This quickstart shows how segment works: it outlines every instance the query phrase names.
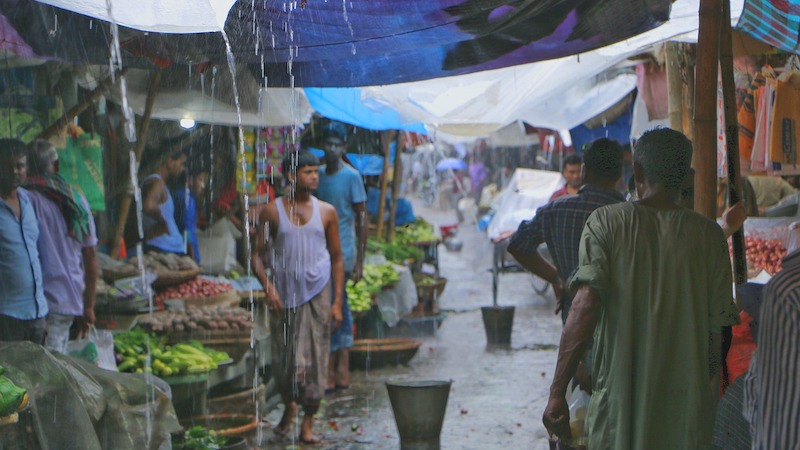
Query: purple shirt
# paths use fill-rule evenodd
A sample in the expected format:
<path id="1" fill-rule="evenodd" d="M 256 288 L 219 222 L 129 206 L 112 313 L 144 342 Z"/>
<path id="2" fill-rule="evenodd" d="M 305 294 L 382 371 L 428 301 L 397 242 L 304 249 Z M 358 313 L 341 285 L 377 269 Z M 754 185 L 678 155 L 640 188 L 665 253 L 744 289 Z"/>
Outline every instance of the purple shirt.
<path id="1" fill-rule="evenodd" d="M 51 313 L 72 316 L 82 316 L 84 311 L 83 295 L 84 289 L 84 272 L 82 264 L 82 249 L 96 246 L 98 242 L 93 217 L 89 214 L 89 232 L 83 245 L 69 236 L 66 222 L 59 206 L 38 192 L 30 192 L 29 196 L 40 225 L 40 234 L 38 244 L 43 276 L 43 289 Z M 89 206 L 85 198 L 81 196 L 82 206 L 89 212 Z"/>

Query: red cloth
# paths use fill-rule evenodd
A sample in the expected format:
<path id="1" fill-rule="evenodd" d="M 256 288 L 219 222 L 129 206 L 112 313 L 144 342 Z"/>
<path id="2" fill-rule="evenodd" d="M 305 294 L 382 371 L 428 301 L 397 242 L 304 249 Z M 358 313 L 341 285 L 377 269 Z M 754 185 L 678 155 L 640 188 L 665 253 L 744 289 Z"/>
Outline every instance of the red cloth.
<path id="1" fill-rule="evenodd" d="M 551 202 L 556 199 L 560 197 L 570 195 L 568 191 L 567 190 L 567 185 L 565 184 L 562 188 L 554 192 L 551 196 L 549 200 Z"/>
<path id="2" fill-rule="evenodd" d="M 751 333 L 749 324 L 753 320 L 750 315 L 743 311 L 740 314 L 741 324 L 732 326 L 732 342 L 731 347 L 727 356 L 727 362 L 730 380 L 732 384 L 735 379 L 744 374 L 748 369 L 753 354 L 756 348 L 756 344 Z"/>

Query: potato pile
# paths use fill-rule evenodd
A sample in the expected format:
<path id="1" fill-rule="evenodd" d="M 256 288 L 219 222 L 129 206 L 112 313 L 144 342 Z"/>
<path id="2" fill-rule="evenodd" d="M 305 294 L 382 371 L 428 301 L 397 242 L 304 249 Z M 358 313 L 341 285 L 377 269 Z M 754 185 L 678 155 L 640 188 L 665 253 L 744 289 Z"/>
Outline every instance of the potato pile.
<path id="1" fill-rule="evenodd" d="M 139 320 L 138 325 L 147 331 L 157 334 L 168 334 L 173 332 L 190 331 L 202 331 L 215 330 L 248 331 L 252 329 L 252 321 L 250 312 L 242 308 L 225 306 L 214 306 L 210 307 L 187 307 L 183 310 L 174 310 Z"/>
<path id="2" fill-rule="evenodd" d="M 143 255 L 143 263 L 146 270 L 158 274 L 163 274 L 171 272 L 200 269 L 199 267 L 191 256 L 180 256 L 176 254 L 171 254 L 159 253 L 151 251 Z M 139 273 L 139 261 L 137 256 L 133 256 L 125 263 L 119 263 L 111 265 L 107 263 L 100 265 L 101 269 L 106 270 L 112 270 L 119 273 L 128 273 L 135 274 Z"/>
<path id="3" fill-rule="evenodd" d="M 163 302 L 164 300 L 180 298 L 187 298 L 208 297 L 229 292 L 234 289 L 230 283 L 213 281 L 202 277 L 197 277 L 195 279 L 167 288 L 156 295 L 155 300 Z"/>

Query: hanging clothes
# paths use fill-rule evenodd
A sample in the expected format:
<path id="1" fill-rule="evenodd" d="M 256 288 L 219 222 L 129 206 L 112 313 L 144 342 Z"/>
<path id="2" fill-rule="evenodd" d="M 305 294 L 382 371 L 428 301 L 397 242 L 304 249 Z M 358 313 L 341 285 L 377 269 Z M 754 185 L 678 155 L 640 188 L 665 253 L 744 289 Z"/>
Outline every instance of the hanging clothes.
<path id="1" fill-rule="evenodd" d="M 798 141 L 800 137 L 800 111 L 797 107 L 800 103 L 800 72 L 794 71 L 787 71 L 776 82 L 774 100 L 772 109 L 773 117 L 770 129 L 770 158 L 773 163 L 796 165 L 798 161 Z"/>
<path id="2" fill-rule="evenodd" d="M 758 89 L 766 84 L 766 73 L 772 72 L 771 66 L 766 66 L 760 71 L 756 72 L 750 86 L 746 91 L 742 104 L 738 112 L 737 117 L 739 125 L 739 143 L 740 157 L 749 163 L 753 148 L 753 141 L 755 134 L 756 125 L 755 110 L 756 108 L 755 95 Z"/>

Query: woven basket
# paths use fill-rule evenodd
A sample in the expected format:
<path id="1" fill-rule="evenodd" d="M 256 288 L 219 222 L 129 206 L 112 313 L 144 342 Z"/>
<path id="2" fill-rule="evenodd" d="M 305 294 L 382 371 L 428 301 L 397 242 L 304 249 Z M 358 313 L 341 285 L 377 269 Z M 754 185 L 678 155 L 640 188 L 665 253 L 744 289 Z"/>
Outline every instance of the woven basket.
<path id="1" fill-rule="evenodd" d="M 447 283 L 447 278 L 439 277 L 434 283 L 428 284 L 416 284 L 416 287 L 419 303 L 434 303 L 442 295 Z M 420 283 L 418 278 L 415 282 Z"/>
<path id="2" fill-rule="evenodd" d="M 234 289 L 229 290 L 229 291 L 216 295 L 204 297 L 199 297 L 185 298 L 183 303 L 187 306 L 202 307 L 223 305 L 234 306 L 238 306 L 240 302 L 240 297 Z"/>
<path id="3" fill-rule="evenodd" d="M 420 340 L 397 338 L 389 338 L 385 339 L 365 339 L 355 340 L 353 346 L 350 351 L 350 361 L 353 366 L 359 368 L 374 368 L 389 365 L 407 364 L 416 354 L 419 348 L 423 344 Z"/>
<path id="4" fill-rule="evenodd" d="M 122 279 L 134 277 L 140 275 L 140 273 L 138 270 L 128 271 L 118 271 L 111 269 L 103 269 L 102 274 L 103 280 L 107 283 L 113 285 L 115 281 Z"/>
<path id="5" fill-rule="evenodd" d="M 177 285 L 191 280 L 197 277 L 201 272 L 201 268 L 196 269 L 186 270 L 179 271 L 161 272 L 157 273 L 158 277 L 153 284 L 154 288 L 161 289 Z"/>

